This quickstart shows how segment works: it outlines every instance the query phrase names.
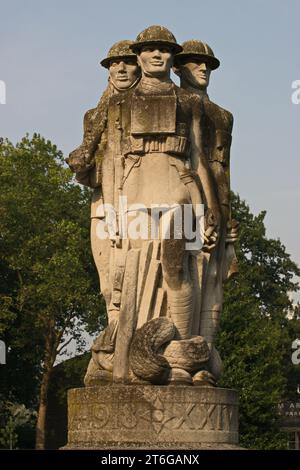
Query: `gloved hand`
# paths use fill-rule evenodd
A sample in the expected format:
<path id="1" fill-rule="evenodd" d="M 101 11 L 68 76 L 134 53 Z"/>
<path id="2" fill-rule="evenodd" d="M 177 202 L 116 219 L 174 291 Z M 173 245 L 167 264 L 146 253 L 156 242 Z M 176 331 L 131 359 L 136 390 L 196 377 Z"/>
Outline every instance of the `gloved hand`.
<path id="1" fill-rule="evenodd" d="M 82 145 L 70 153 L 68 158 L 65 160 L 66 162 L 74 173 L 80 173 L 88 171 L 94 166 L 94 160 L 90 155 L 86 148 Z"/>

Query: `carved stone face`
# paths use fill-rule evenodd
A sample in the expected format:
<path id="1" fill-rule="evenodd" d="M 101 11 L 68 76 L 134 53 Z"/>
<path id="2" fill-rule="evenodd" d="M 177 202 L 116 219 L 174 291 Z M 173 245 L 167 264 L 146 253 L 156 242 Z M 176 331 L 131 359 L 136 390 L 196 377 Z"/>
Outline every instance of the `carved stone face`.
<path id="1" fill-rule="evenodd" d="M 173 62 L 173 55 L 170 48 L 162 45 L 156 45 L 150 46 L 143 46 L 140 51 L 138 55 L 138 62 L 141 68 L 143 73 L 147 76 L 160 77 L 168 76 Z"/>
<path id="2" fill-rule="evenodd" d="M 116 59 L 111 61 L 109 69 L 109 75 L 112 83 L 118 89 L 124 90 L 128 88 L 136 81 L 140 74 L 140 69 L 138 65 L 134 59 L 125 58 Z"/>
<path id="3" fill-rule="evenodd" d="M 195 88 L 199 88 L 204 90 L 208 87 L 211 71 L 207 63 L 203 62 L 203 59 L 191 58 L 181 65 L 180 68 L 182 79 L 187 82 Z"/>

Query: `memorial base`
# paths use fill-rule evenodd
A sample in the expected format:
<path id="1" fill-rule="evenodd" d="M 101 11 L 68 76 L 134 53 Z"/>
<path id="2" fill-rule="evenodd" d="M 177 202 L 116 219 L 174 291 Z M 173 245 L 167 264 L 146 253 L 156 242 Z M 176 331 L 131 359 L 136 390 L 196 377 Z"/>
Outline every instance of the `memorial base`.
<path id="1" fill-rule="evenodd" d="M 237 392 L 233 390 L 209 387 L 183 386 L 118 385 L 111 385 L 68 390 L 68 444 L 64 449 L 188 449 L 238 449 L 238 403 Z"/>

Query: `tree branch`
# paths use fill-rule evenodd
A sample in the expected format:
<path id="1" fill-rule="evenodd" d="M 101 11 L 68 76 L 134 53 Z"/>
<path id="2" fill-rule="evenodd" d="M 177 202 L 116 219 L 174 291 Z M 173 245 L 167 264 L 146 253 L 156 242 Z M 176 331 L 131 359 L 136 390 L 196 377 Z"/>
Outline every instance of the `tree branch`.
<path id="1" fill-rule="evenodd" d="M 59 349 L 56 350 L 58 356 L 64 348 L 75 338 L 72 337 L 70 338 L 64 343 L 63 343 Z"/>

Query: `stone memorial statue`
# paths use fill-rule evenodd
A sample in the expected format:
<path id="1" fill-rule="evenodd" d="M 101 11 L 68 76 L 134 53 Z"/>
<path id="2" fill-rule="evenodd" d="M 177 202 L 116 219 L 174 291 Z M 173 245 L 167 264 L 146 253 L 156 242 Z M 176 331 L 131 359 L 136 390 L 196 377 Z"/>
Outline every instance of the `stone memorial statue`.
<path id="1" fill-rule="evenodd" d="M 180 78 L 182 88 L 201 96 L 203 107 L 203 121 L 202 131 L 204 151 L 213 175 L 215 187 L 222 216 L 219 231 L 219 242 L 211 254 L 203 253 L 203 277 L 200 322 L 200 334 L 204 336 L 209 344 L 211 350 L 210 369 L 218 380 L 222 370 L 221 363 L 218 353 L 213 345 L 219 324 L 223 300 L 223 284 L 226 279 L 237 272 L 237 261 L 234 250 L 233 244 L 237 237 L 237 221 L 231 219 L 230 200 L 230 154 L 231 136 L 233 124 L 233 118 L 232 114 L 209 100 L 207 92 L 211 71 L 219 67 L 220 63 L 209 46 L 204 41 L 190 40 L 182 43 L 183 51 L 176 56 L 175 71 Z"/>
<path id="2" fill-rule="evenodd" d="M 210 72 L 220 66 L 210 47 L 200 41 L 186 41 L 181 47 L 169 30 L 161 26 L 152 26 L 139 33 L 135 41 L 121 41 L 114 44 L 100 64 L 109 70 L 109 83 L 96 108 L 87 112 L 84 119 L 84 136 L 82 144 L 68 156 L 68 163 L 79 182 L 93 188 L 91 212 L 91 235 L 92 251 L 99 275 L 101 292 L 106 304 L 108 322 L 92 345 L 92 355 L 85 378 L 86 389 L 71 390 L 69 400 L 69 447 L 82 446 L 86 448 L 162 446 L 169 447 L 175 443 L 182 448 L 192 448 L 200 443 L 237 444 L 237 407 L 235 391 L 216 388 L 222 369 L 222 362 L 214 343 L 222 308 L 223 281 L 237 270 L 233 244 L 237 236 L 237 222 L 231 219 L 230 204 L 229 158 L 233 119 L 231 114 L 209 100 L 207 93 Z M 179 88 L 170 78 L 172 68 L 181 80 Z"/>

